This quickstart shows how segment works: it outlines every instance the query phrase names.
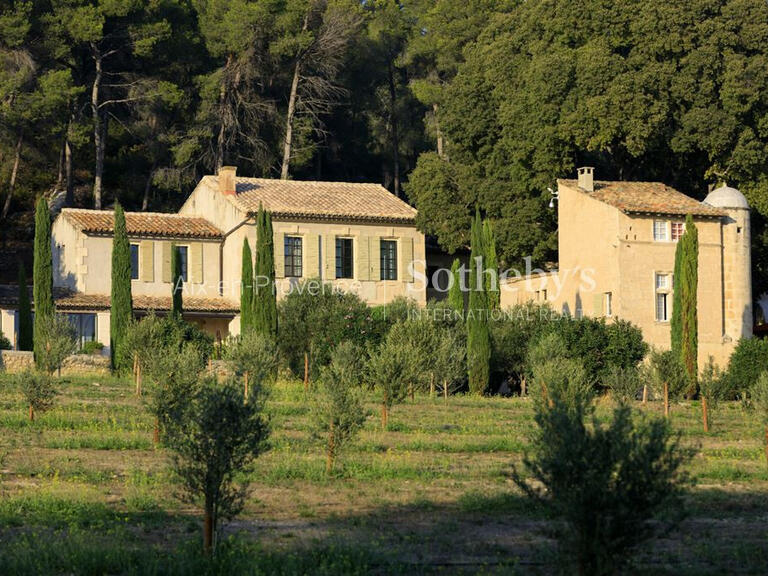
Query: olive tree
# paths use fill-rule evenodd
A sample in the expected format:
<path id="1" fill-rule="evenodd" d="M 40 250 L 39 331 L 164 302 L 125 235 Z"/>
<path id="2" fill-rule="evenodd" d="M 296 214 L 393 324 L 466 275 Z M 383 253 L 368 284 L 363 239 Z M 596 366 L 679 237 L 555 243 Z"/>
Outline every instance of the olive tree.
<path id="1" fill-rule="evenodd" d="M 275 377 L 277 369 L 277 348 L 273 340 L 268 336 L 260 332 L 250 331 L 229 341 L 224 357 L 234 374 L 244 382 L 244 397 L 248 399 L 251 389 L 261 389 L 264 384 Z"/>
<path id="2" fill-rule="evenodd" d="M 215 538 L 222 521 L 233 517 L 241 511 L 247 491 L 247 478 L 254 461 L 266 449 L 269 430 L 267 420 L 264 415 L 262 398 L 256 391 L 252 392 L 248 403 L 244 401 L 238 382 L 234 378 L 220 383 L 215 377 L 209 376 L 200 381 L 191 393 L 178 400 L 178 408 L 165 423 L 166 443 L 172 454 L 173 467 L 183 484 L 185 501 L 202 504 L 204 515 L 203 549 L 210 554 L 215 546 Z"/>
<path id="3" fill-rule="evenodd" d="M 35 335 L 36 344 L 35 349 L 37 365 L 48 374 L 60 369 L 65 358 L 75 353 L 78 346 L 75 330 L 67 319 L 63 315 L 54 314 L 41 319 L 37 324 Z"/>
<path id="4" fill-rule="evenodd" d="M 40 371 L 28 369 L 16 375 L 15 380 L 25 399 L 28 405 L 29 420 L 34 422 L 35 414 L 44 412 L 48 410 L 52 407 L 56 392 L 52 377 L 47 373 Z"/>
<path id="5" fill-rule="evenodd" d="M 768 465 L 768 371 L 761 374 L 751 389 L 752 402 L 757 416 L 763 425 L 766 461 Z"/>

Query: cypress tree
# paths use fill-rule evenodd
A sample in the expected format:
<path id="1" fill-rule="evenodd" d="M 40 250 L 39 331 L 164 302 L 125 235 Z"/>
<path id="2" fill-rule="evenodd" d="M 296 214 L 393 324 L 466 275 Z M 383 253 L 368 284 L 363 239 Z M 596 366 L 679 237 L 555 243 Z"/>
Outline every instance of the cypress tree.
<path id="1" fill-rule="evenodd" d="M 172 289 L 172 303 L 171 314 L 181 319 L 183 311 L 182 293 L 183 287 L 183 283 L 181 263 L 176 245 L 172 243 L 171 250 Z"/>
<path id="2" fill-rule="evenodd" d="M 678 242 L 676 248 L 673 275 L 673 289 L 672 314 L 670 320 L 671 342 L 671 349 L 677 358 L 681 357 L 682 325 L 682 316 L 681 318 L 682 305 L 681 301 L 682 291 L 679 287 L 679 283 L 681 279 L 681 262 L 682 262 L 685 243 L 681 237 Z"/>
<path id="3" fill-rule="evenodd" d="M 33 322 L 31 312 L 31 308 L 25 270 L 23 263 L 21 263 L 19 268 L 18 285 L 19 292 L 18 299 L 18 316 L 19 320 L 17 348 L 23 351 L 31 351 L 33 348 Z"/>
<path id="4" fill-rule="evenodd" d="M 110 332 L 110 352 L 113 368 L 118 368 L 116 361 L 118 351 L 128 326 L 132 318 L 131 269 L 130 246 L 127 234 L 125 216 L 122 206 L 116 202 L 114 213 L 114 230 L 112 250 L 111 295 Z"/>
<path id="5" fill-rule="evenodd" d="M 683 251 L 680 264 L 680 280 L 674 284 L 681 291 L 680 302 L 680 358 L 685 369 L 688 386 L 686 394 L 690 398 L 696 395 L 698 368 L 697 362 L 698 346 L 697 291 L 698 285 L 698 231 L 692 218 L 689 214 L 686 218 L 685 231 L 680 241 L 683 245 Z"/>
<path id="6" fill-rule="evenodd" d="M 241 326 L 241 334 L 244 334 L 253 328 L 253 308 L 254 304 L 253 279 L 254 268 L 251 249 L 247 238 L 244 238 L 242 251 L 241 292 L 240 304 Z"/>
<path id="7" fill-rule="evenodd" d="M 253 307 L 254 329 L 259 333 L 272 337 L 277 337 L 277 310 L 275 289 L 274 285 L 275 279 L 273 233 L 271 215 L 260 204 L 257 220 L 257 239 L 256 250 L 254 303 Z"/>
<path id="8" fill-rule="evenodd" d="M 464 311 L 464 297 L 461 285 L 461 264 L 458 258 L 453 261 L 451 269 L 452 283 L 449 289 L 447 299 L 448 305 L 455 311 L 463 313 Z"/>
<path id="9" fill-rule="evenodd" d="M 471 254 L 469 288 L 469 305 L 467 313 L 467 330 L 468 334 L 467 351 L 469 386 L 470 392 L 474 394 L 483 394 L 489 385 L 490 359 L 490 335 L 488 319 L 488 300 L 484 288 L 482 277 L 484 254 L 482 223 L 478 209 L 471 230 Z"/>
<path id="10" fill-rule="evenodd" d="M 54 314 L 52 266 L 51 239 L 51 221 L 47 200 L 43 197 L 39 197 L 36 204 L 34 248 L 33 287 L 33 295 L 35 314 L 34 324 L 35 333 L 40 334 L 43 326 Z M 34 347 L 36 354 L 36 359 L 40 357 L 37 353 L 38 342 L 35 338 Z"/>
<path id="11" fill-rule="evenodd" d="M 484 263 L 485 269 L 494 271 L 495 275 L 495 288 L 491 283 L 490 275 L 484 275 L 486 293 L 488 300 L 488 307 L 493 310 L 500 308 L 500 287 L 498 277 L 498 267 L 495 237 L 490 220 L 486 219 L 483 223 L 483 244 L 485 260 Z"/>

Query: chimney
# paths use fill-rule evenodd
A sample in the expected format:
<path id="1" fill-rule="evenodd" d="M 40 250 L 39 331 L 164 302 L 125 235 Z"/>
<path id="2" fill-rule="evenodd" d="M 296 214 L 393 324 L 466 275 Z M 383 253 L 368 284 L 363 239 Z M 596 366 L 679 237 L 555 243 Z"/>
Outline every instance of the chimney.
<path id="1" fill-rule="evenodd" d="M 222 166 L 218 172 L 218 176 L 219 190 L 222 195 L 236 195 L 236 172 L 237 168 L 234 166 Z"/>
<path id="2" fill-rule="evenodd" d="M 577 169 L 578 177 L 578 186 L 584 190 L 588 192 L 594 192 L 594 184 L 593 177 L 594 167 L 582 167 Z"/>

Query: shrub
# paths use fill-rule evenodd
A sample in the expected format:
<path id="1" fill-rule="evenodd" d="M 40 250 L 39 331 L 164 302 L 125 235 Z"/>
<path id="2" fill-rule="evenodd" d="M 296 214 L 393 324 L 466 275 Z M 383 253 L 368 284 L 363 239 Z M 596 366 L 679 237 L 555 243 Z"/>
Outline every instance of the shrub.
<path id="1" fill-rule="evenodd" d="M 281 354 L 294 374 L 303 375 L 306 358 L 308 362 L 309 374 L 313 379 L 319 376 L 322 367 L 328 365 L 334 348 L 341 342 L 350 341 L 363 348 L 369 344 L 380 340 L 380 336 L 377 332 L 377 323 L 372 316 L 371 309 L 355 294 L 338 291 L 329 284 L 319 284 L 319 280 L 310 280 L 301 283 L 279 303 L 279 314 L 280 336 L 278 343 Z"/>
<path id="2" fill-rule="evenodd" d="M 79 352 L 81 354 L 91 355 L 96 354 L 100 354 L 105 346 L 101 342 L 95 341 L 86 341 L 82 346 Z"/>
<path id="3" fill-rule="evenodd" d="M 345 445 L 356 436 L 366 419 L 368 413 L 364 410 L 361 386 L 364 366 L 360 349 L 350 342 L 343 342 L 333 352 L 331 362 L 321 373 L 319 393 L 313 396 L 312 417 L 314 428 L 314 436 L 324 442 L 326 457 L 326 473 L 331 474 L 338 455 Z"/>
<path id="4" fill-rule="evenodd" d="M 244 378 L 247 373 L 248 383 L 248 389 L 259 389 L 268 381 L 275 378 L 277 370 L 277 347 L 271 338 L 259 332 L 250 330 L 246 333 L 231 340 L 225 351 L 225 358 L 235 374 L 238 378 Z"/>
<path id="5" fill-rule="evenodd" d="M 183 483 L 185 500 L 194 503 L 202 502 L 204 513 L 203 549 L 209 553 L 215 545 L 214 536 L 222 520 L 235 516 L 242 508 L 246 494 L 248 473 L 254 460 L 267 448 L 268 426 L 263 413 L 263 404 L 258 393 L 253 394 L 249 402 L 245 403 L 238 384 L 233 380 L 219 384 L 214 377 L 208 377 L 180 403 L 180 408 L 166 424 L 167 445 L 172 451 L 174 468 Z"/>
<path id="6" fill-rule="evenodd" d="M 63 361 L 66 357 L 76 352 L 78 343 L 74 329 L 66 317 L 57 314 L 42 318 L 38 323 L 36 320 L 35 347 L 35 354 L 38 367 L 50 374 L 60 368 Z"/>
<path id="7" fill-rule="evenodd" d="M 768 372 L 763 372 L 753 386 L 751 390 L 752 403 L 759 420 L 764 425 L 764 436 L 766 460 L 768 464 Z"/>
<path id="8" fill-rule="evenodd" d="M 710 356 L 707 363 L 702 370 L 698 380 L 699 387 L 701 395 L 702 415 L 704 431 L 709 432 L 710 416 L 710 410 L 715 408 L 718 402 L 723 399 L 726 394 L 724 383 L 724 378 L 722 373 L 714 362 L 713 357 Z"/>
<path id="9" fill-rule="evenodd" d="M 679 356 L 670 350 L 664 351 L 652 350 L 647 371 L 647 376 L 651 383 L 653 389 L 657 395 L 664 397 L 665 386 L 668 393 L 668 398 L 665 398 L 665 415 L 668 415 L 668 399 L 677 398 L 682 395 L 687 385 L 686 373 Z"/>
<path id="10" fill-rule="evenodd" d="M 411 320 L 419 316 L 420 310 L 418 303 L 413 299 L 402 296 L 398 296 L 388 303 L 371 308 L 371 315 L 376 325 L 375 335 L 382 339 L 395 323 Z"/>
<path id="11" fill-rule="evenodd" d="M 449 326 L 441 326 L 437 325 L 437 343 L 430 352 L 430 356 L 426 361 L 430 373 L 431 383 L 439 386 L 445 397 L 454 392 L 466 383 L 466 331 L 456 329 Z"/>
<path id="12" fill-rule="evenodd" d="M 11 343 L 8 338 L 6 338 L 2 332 L 1 330 L 0 333 L 0 350 L 8 350 L 12 349 Z"/>
<path id="13" fill-rule="evenodd" d="M 725 375 L 724 392 L 728 399 L 734 399 L 750 389 L 757 381 L 761 374 L 768 369 L 768 340 L 755 338 L 741 339 L 731 356 L 727 371 Z"/>
<path id="14" fill-rule="evenodd" d="M 610 365 L 604 373 L 602 383 L 603 388 L 610 390 L 615 400 L 621 403 L 628 403 L 636 399 L 638 392 L 642 389 L 643 385 L 640 371 L 634 367 L 623 367 L 615 365 Z"/>
<path id="15" fill-rule="evenodd" d="M 56 392 L 51 375 L 40 371 L 27 370 L 20 373 L 15 377 L 17 384 L 23 395 L 29 407 L 29 419 L 34 422 L 35 414 L 42 413 L 48 410 L 52 407 Z"/>
<path id="16" fill-rule="evenodd" d="M 565 528 L 557 534 L 562 548 L 581 574 L 613 574 L 626 563 L 635 547 L 654 535 L 660 525 L 650 521 L 664 513 L 672 524 L 682 517 L 682 490 L 688 478 L 679 469 L 690 455 L 679 446 L 679 438 L 673 437 L 669 427 L 663 420 L 636 419 L 628 405 L 620 405 L 614 409 L 611 423 L 603 424 L 594 415 L 594 405 L 588 398 L 570 395 L 564 387 L 551 387 L 548 404 L 537 403 L 535 415 L 536 429 L 533 434 L 531 451 L 524 459 L 524 465 L 534 482 L 529 482 L 516 468 L 513 473 L 514 482 L 530 497 L 546 506 L 552 513 L 565 521 Z M 569 380 L 570 374 L 560 374 L 560 380 Z"/>
<path id="17" fill-rule="evenodd" d="M 497 385 L 506 382 L 521 383 L 526 374 L 527 356 L 530 347 L 539 337 L 551 312 L 548 306 L 542 306 L 534 304 L 517 305 L 507 310 L 505 315 L 490 322 L 491 338 L 491 381 Z"/>

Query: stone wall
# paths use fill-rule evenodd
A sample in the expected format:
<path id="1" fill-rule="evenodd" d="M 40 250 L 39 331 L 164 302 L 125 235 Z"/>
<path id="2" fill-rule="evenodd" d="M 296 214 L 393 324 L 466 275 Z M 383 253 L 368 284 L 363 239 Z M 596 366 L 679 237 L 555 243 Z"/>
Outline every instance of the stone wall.
<path id="1" fill-rule="evenodd" d="M 62 375 L 94 374 L 101 375 L 109 374 L 110 370 L 110 360 L 108 356 L 77 354 L 68 357 L 63 361 L 61 372 Z M 34 367 L 33 352 L 2 350 L 0 353 L 0 370 L 10 373 L 16 373 Z"/>

